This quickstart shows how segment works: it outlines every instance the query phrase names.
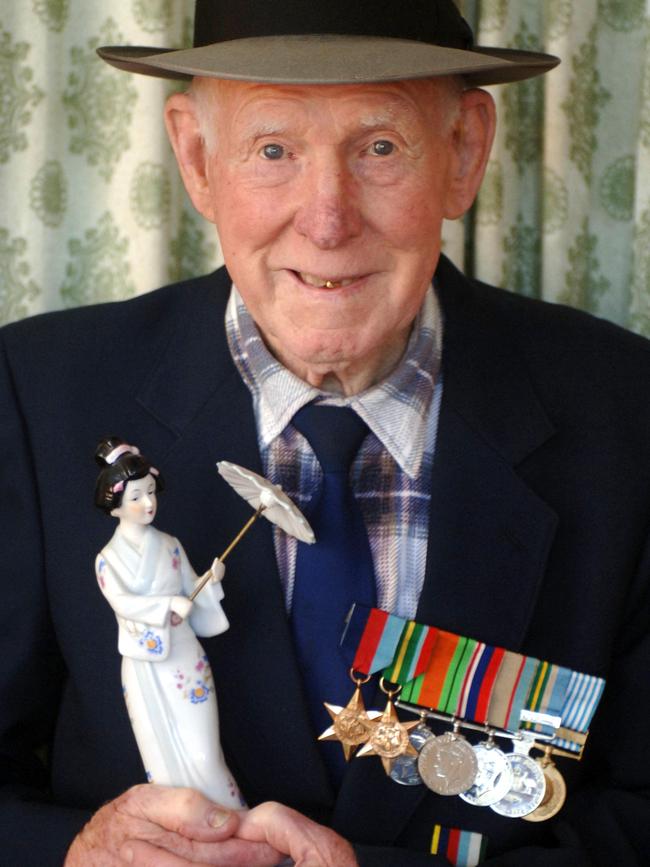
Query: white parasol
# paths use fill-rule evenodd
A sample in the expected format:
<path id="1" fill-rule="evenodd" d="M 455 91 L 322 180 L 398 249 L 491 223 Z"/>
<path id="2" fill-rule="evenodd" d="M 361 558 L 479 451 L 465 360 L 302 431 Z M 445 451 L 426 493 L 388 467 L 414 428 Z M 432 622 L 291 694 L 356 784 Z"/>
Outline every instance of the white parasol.
<path id="1" fill-rule="evenodd" d="M 219 461 L 216 468 L 227 483 L 256 510 L 218 559 L 222 563 L 261 514 L 285 532 L 310 545 L 315 542 L 315 536 L 309 524 L 300 510 L 278 485 L 274 485 L 268 480 L 252 471 L 227 461 Z M 193 600 L 212 576 L 209 570 L 195 588 L 189 598 Z"/>

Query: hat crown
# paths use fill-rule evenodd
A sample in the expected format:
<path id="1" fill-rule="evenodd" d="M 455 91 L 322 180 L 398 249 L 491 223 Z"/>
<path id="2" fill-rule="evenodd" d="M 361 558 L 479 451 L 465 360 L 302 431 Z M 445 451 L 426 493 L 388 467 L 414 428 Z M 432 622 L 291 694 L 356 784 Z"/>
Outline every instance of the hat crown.
<path id="1" fill-rule="evenodd" d="M 315 34 L 329 34 L 384 37 L 413 40 L 452 48 L 467 49 L 473 45 L 473 33 L 452 0 L 408 0 L 407 4 L 392 0 L 328 0 L 318 3 L 313 0 L 239 0 L 235 3 L 230 0 L 196 0 L 195 11 L 194 46 L 199 47 L 219 42 L 252 37 Z"/>
<path id="2" fill-rule="evenodd" d="M 310 0 L 196 0 L 194 47 L 182 49 L 141 46 L 103 46 L 97 51 L 104 60 L 118 68 L 159 77 L 190 79 L 197 76 L 275 84 L 363 84 L 429 78 L 436 76 L 462 76 L 469 86 L 481 86 L 522 80 L 547 72 L 559 63 L 558 57 L 519 49 L 475 46 L 471 29 L 452 0 Z"/>

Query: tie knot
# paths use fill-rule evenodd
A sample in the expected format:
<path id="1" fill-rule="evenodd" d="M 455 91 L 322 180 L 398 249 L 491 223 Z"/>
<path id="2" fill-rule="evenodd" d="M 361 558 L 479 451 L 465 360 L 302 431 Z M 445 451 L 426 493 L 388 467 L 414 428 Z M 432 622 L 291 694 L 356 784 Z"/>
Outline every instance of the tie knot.
<path id="1" fill-rule="evenodd" d="M 324 472 L 348 472 L 364 438 L 369 429 L 366 424 L 352 408 L 330 406 L 312 403 L 305 406 L 296 413 L 292 420 L 293 425 L 309 442 Z"/>

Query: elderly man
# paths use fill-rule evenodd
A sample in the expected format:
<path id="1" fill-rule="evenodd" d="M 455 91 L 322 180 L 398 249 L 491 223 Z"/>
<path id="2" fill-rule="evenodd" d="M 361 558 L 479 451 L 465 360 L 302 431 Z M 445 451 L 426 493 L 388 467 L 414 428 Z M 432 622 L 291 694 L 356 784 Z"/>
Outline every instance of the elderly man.
<path id="1" fill-rule="evenodd" d="M 196 48 L 181 52 L 112 48 L 102 52 L 111 63 L 136 72 L 194 79 L 187 93 L 170 97 L 165 122 L 193 205 L 218 229 L 227 270 L 121 304 L 45 316 L 4 329 L 1 427 L 4 548 L 0 723 L 3 811 L 0 862 L 9 865 L 250 865 L 417 865 L 449 863 L 430 847 L 440 828 L 481 834 L 488 865 L 642 865 L 650 849 L 647 763 L 643 737 L 647 716 L 650 478 L 648 459 L 650 348 L 639 338 L 578 313 L 532 302 L 465 279 L 440 253 L 441 220 L 459 218 L 471 206 L 483 176 L 495 128 L 494 102 L 476 85 L 513 81 L 549 70 L 557 61 L 544 55 L 472 47 L 470 31 L 452 3 L 374 4 L 219 3 L 197 2 Z M 190 790 L 141 784 L 145 778 L 121 699 L 113 619 L 91 579 L 92 558 L 107 536 L 105 521 L 88 507 L 93 480 L 88 456 L 100 434 L 113 430 L 144 446 L 164 469 L 169 491 L 161 521 L 183 540 L 194 563 L 208 562 L 239 526 L 246 507 L 211 476 L 214 460 L 227 459 L 265 473 L 306 504 L 329 470 L 312 439 L 334 408 L 354 411 L 364 424 L 349 480 L 368 542 L 347 576 L 348 551 L 324 554 L 324 579 L 292 543 L 264 527 L 229 560 L 225 605 L 232 628 L 205 643 L 219 689 L 222 745 L 250 809 L 236 814 Z M 339 743 L 317 747 L 319 699 L 344 703 L 352 685 L 339 679 L 327 594 L 344 607 L 352 600 L 608 680 L 581 765 L 567 761 L 568 803 L 551 822 L 529 823 L 389 779 L 377 758 L 359 758 L 342 768 Z M 355 584 L 370 553 L 371 582 Z M 309 657 L 305 632 L 316 636 L 316 659 Z M 315 404 L 322 411 L 315 426 L 303 414 Z M 332 671 L 332 695 L 317 692 Z M 345 421 L 329 437 L 335 448 Z"/>

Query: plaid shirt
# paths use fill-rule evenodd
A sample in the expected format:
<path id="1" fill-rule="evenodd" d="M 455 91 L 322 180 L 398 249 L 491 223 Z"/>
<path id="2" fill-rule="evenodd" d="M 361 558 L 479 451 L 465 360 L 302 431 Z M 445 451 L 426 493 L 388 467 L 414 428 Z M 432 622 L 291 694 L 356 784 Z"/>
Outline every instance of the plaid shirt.
<path id="1" fill-rule="evenodd" d="M 442 337 L 442 320 L 435 292 L 430 288 L 417 318 L 403 359 L 387 378 L 359 394 L 347 397 L 323 392 L 299 379 L 276 360 L 267 349 L 237 290 L 233 285 L 226 313 L 226 330 L 232 358 L 252 395 L 264 475 L 281 487 L 304 510 L 321 483 L 322 471 L 310 446 L 291 424 L 292 417 L 302 406 L 316 399 L 326 404 L 352 407 L 370 428 L 351 469 L 351 485 L 365 521 L 374 564 L 378 606 L 401 617 L 414 618 L 423 582 L 427 549 L 431 473 L 442 387 L 439 375 Z M 274 538 L 277 560 L 288 610 L 291 606 L 297 541 L 276 529 Z"/>

